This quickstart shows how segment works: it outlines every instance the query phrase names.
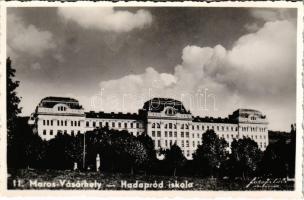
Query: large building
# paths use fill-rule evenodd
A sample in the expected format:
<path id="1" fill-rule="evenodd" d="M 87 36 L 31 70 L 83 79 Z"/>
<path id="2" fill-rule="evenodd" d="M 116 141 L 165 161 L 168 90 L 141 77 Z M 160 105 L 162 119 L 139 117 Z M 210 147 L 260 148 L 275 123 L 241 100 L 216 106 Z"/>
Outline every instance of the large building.
<path id="1" fill-rule="evenodd" d="M 156 150 L 161 149 L 168 149 L 171 145 L 175 143 L 182 149 L 183 153 L 187 159 L 192 159 L 192 155 L 201 143 L 202 134 L 208 129 L 212 129 L 217 133 L 219 137 L 224 138 L 230 145 L 233 139 L 248 137 L 256 141 L 261 150 L 265 150 L 268 144 L 268 123 L 266 117 L 260 111 L 249 109 L 238 109 L 226 118 L 198 117 L 194 117 L 188 109 L 187 111 L 182 102 L 172 99 L 154 98 L 144 103 L 143 108 L 139 110 L 137 114 L 123 113 L 85 112 L 83 108 L 77 100 L 71 98 L 55 97 L 46 97 L 40 102 L 35 111 L 30 118 L 29 123 L 35 125 L 40 137 L 46 140 L 52 139 L 59 133 L 73 134 L 82 133 L 100 127 L 106 126 L 111 129 L 126 130 L 130 133 L 136 136 L 145 132 L 153 139 Z"/>

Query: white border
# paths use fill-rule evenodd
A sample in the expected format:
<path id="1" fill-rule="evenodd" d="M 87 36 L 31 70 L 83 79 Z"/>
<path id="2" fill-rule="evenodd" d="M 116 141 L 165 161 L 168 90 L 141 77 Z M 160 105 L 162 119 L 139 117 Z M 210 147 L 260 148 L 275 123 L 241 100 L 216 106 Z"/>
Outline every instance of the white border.
<path id="1" fill-rule="evenodd" d="M 0 98 L 0 123 L 1 127 L 0 154 L 0 195 L 9 196 L 76 196 L 121 197 L 129 196 L 152 197 L 202 197 L 206 198 L 225 197 L 262 198 L 302 198 L 302 167 L 303 159 L 302 155 L 303 143 L 303 106 L 302 108 L 303 100 L 302 75 L 303 71 L 302 63 L 303 59 L 303 4 L 299 2 L 214 2 L 209 3 L 203 2 L 135 2 L 120 2 L 116 3 L 108 2 L 68 2 L 64 3 L 58 2 L 40 2 L 36 1 L 30 2 L 13 2 L 0 2 L 0 38 L 1 47 L 0 52 L 0 62 L 1 66 L 0 71 L 0 85 L 1 89 Z M 74 7 L 110 6 L 130 7 L 134 6 L 139 7 L 196 7 L 263 7 L 286 8 L 298 8 L 297 31 L 297 110 L 297 115 L 296 162 L 296 180 L 295 191 L 75 191 L 59 190 L 55 191 L 47 190 L 27 190 L 19 191 L 6 189 L 7 178 L 6 167 L 6 111 L 6 96 L 6 72 L 5 68 L 6 58 L 6 7 L 57 7 L 59 6 L 63 7 L 76 6 Z"/>

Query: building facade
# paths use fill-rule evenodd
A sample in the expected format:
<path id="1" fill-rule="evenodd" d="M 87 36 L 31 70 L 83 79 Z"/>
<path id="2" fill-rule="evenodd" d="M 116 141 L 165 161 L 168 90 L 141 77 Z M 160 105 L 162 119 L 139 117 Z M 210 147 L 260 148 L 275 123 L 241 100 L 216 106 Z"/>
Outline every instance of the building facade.
<path id="1" fill-rule="evenodd" d="M 146 133 L 153 139 L 156 150 L 164 149 L 168 149 L 175 143 L 179 146 L 187 159 L 192 159 L 192 155 L 195 151 L 202 141 L 202 135 L 207 129 L 212 129 L 217 133 L 219 137 L 224 138 L 230 145 L 233 140 L 248 137 L 256 141 L 261 150 L 265 150 L 268 144 L 268 123 L 266 117 L 260 111 L 249 109 L 238 109 L 226 118 L 218 118 L 193 116 L 189 110 L 186 110 L 182 102 L 173 99 L 155 98 L 145 102 L 143 108 L 139 109 L 138 113 L 123 113 L 85 112 L 83 108 L 77 100 L 71 98 L 55 97 L 46 97 L 40 102 L 35 111 L 30 118 L 29 123 L 35 126 L 39 135 L 42 139 L 49 140 L 53 138 L 59 133 L 73 134 L 84 133 L 95 128 L 108 126 L 111 129 L 126 130 L 135 136 Z"/>

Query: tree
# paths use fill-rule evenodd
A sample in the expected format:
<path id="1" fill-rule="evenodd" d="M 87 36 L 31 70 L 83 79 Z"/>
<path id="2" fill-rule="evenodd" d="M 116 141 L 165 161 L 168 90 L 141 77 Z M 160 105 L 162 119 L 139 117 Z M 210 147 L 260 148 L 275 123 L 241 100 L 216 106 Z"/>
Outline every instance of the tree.
<path id="1" fill-rule="evenodd" d="M 146 149 L 144 145 L 139 141 L 132 138 L 130 138 L 129 141 L 126 141 L 125 148 L 125 150 L 129 159 L 130 163 L 130 171 L 132 175 L 134 172 L 134 167 L 138 167 L 144 164 L 148 159 L 148 154 Z"/>
<path id="2" fill-rule="evenodd" d="M 16 71 L 16 70 L 12 68 L 12 63 L 10 58 L 8 57 L 6 61 L 7 85 L 7 123 L 8 139 L 8 143 L 12 141 L 14 136 L 14 132 L 16 128 L 16 121 L 17 117 L 21 112 L 21 108 L 19 107 L 20 99 L 17 95 L 16 90 L 15 92 L 16 89 L 19 85 L 19 81 L 15 81 L 14 79 Z"/>
<path id="3" fill-rule="evenodd" d="M 285 134 L 287 135 L 287 139 L 283 138 L 280 139 L 274 143 L 269 145 L 263 155 L 263 158 L 260 166 L 262 171 L 263 175 L 274 177 L 284 177 L 288 176 L 290 177 L 294 177 L 295 173 L 295 167 L 296 135 L 296 127 L 295 125 L 291 125 L 291 130 L 290 134 L 286 133 Z"/>
<path id="4" fill-rule="evenodd" d="M 228 147 L 228 143 L 222 138 L 220 139 L 214 131 L 215 130 L 207 130 L 203 135 L 202 140 L 202 144 L 198 146 L 197 151 L 193 154 L 193 158 L 194 164 L 199 171 L 200 175 L 202 173 L 213 176 L 217 174 L 221 168 L 228 158 L 228 153 L 227 149 Z"/>
<path id="5" fill-rule="evenodd" d="M 147 152 L 147 157 L 148 155 L 147 161 L 144 167 L 146 173 L 147 171 L 151 172 L 151 171 L 155 165 L 157 161 L 156 155 L 156 151 L 154 145 L 154 143 L 151 137 L 145 133 L 141 134 L 142 135 L 137 136 L 137 138 L 144 146 Z"/>
<path id="6" fill-rule="evenodd" d="M 272 177 L 286 177 L 287 175 L 286 160 L 286 154 L 289 154 L 286 147 L 287 147 L 284 141 L 280 140 L 275 143 L 268 145 L 263 155 L 263 156 L 260 168 L 261 168 L 263 175 L 269 176 Z"/>
<path id="7" fill-rule="evenodd" d="M 235 175 L 244 177 L 245 178 L 252 175 L 256 175 L 258 171 L 258 166 L 260 162 L 262 157 L 262 153 L 258 146 L 258 144 L 253 140 L 249 138 L 242 138 L 244 139 L 234 140 L 231 144 L 231 153 L 230 157 L 232 166 L 232 169 Z"/>
<path id="8" fill-rule="evenodd" d="M 186 159 L 183 154 L 182 151 L 178 145 L 174 144 L 173 144 L 170 149 L 166 150 L 165 153 L 165 157 L 164 161 L 167 165 L 173 172 L 172 171 L 173 176 L 176 176 L 177 168 L 181 167 L 185 163 Z"/>
<path id="9" fill-rule="evenodd" d="M 9 168 L 12 167 L 17 167 L 12 159 L 16 156 L 17 152 L 16 151 L 17 146 L 16 141 L 16 133 L 16 128 L 17 128 L 16 124 L 17 118 L 19 113 L 21 113 L 21 108 L 19 107 L 20 99 L 17 95 L 16 90 L 15 92 L 16 89 L 19 85 L 19 81 L 14 80 L 16 70 L 12 68 L 12 63 L 10 58 L 8 57 L 6 61 L 6 69 L 7 77 L 6 75 L 7 81 L 6 79 L 7 87 L 7 94 L 6 92 L 7 98 L 7 159 L 7 164 Z"/>

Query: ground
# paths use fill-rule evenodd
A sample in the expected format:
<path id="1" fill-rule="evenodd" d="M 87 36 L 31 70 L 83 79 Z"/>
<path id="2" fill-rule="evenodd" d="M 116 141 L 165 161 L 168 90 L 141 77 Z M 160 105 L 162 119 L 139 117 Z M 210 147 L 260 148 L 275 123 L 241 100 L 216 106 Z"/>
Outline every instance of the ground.
<path id="1" fill-rule="evenodd" d="M 8 175 L 8 189 L 69 189 L 114 190 L 132 190 L 137 189 L 142 190 L 146 189 L 147 190 L 294 190 L 294 181 L 281 179 L 263 179 L 262 183 L 259 178 L 254 179 L 254 178 L 246 180 L 238 179 L 207 178 L 191 177 L 152 176 L 144 175 L 118 174 L 108 174 L 97 172 L 85 172 L 65 170 L 35 170 L 26 169 L 21 170 L 12 170 Z"/>

